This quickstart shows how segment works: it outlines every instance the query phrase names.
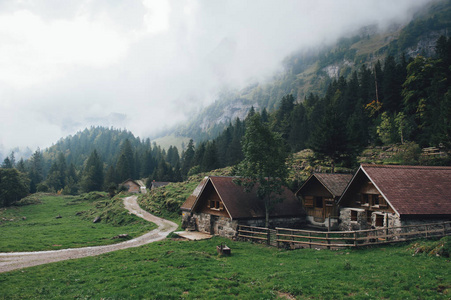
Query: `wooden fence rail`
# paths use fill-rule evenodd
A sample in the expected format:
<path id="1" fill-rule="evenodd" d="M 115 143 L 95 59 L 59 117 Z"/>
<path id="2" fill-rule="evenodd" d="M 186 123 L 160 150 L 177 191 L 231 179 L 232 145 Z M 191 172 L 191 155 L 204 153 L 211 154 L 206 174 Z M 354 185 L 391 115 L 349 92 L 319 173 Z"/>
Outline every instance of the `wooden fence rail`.
<path id="1" fill-rule="evenodd" d="M 278 247 L 288 247 L 295 248 L 296 245 L 310 247 L 308 248 L 317 247 L 335 248 L 346 247 L 355 247 L 398 242 L 421 238 L 442 237 L 442 236 L 451 235 L 451 222 L 445 222 L 441 223 L 435 223 L 394 227 L 386 227 L 368 230 L 352 231 L 332 231 L 328 232 L 316 231 L 300 230 L 284 228 L 276 228 L 277 232 L 277 240 Z"/>
<path id="2" fill-rule="evenodd" d="M 270 235 L 270 231 L 268 228 L 239 225 L 238 232 L 238 237 L 246 240 L 255 241 L 253 242 L 267 243 L 269 244 Z"/>
<path id="3" fill-rule="evenodd" d="M 441 223 L 435 223 L 414 225 L 410 225 L 395 227 L 386 227 L 368 230 L 352 231 L 320 231 L 302 230 L 286 228 L 276 228 L 275 232 L 267 228 L 239 225 L 238 232 L 238 237 L 246 240 L 250 240 L 256 242 L 265 243 L 279 247 L 291 248 L 304 247 L 324 247 L 328 248 L 353 247 L 390 243 L 405 241 L 421 238 L 442 237 L 447 235 L 451 235 L 451 222 L 445 222 Z"/>

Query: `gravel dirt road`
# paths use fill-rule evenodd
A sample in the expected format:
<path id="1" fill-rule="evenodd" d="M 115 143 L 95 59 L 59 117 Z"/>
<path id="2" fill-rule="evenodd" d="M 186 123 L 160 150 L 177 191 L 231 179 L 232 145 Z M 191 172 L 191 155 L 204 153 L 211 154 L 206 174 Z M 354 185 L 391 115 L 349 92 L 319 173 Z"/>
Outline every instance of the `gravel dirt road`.
<path id="1" fill-rule="evenodd" d="M 136 215 L 146 220 L 157 224 L 158 228 L 134 239 L 111 245 L 90 247 L 69 249 L 47 251 L 31 252 L 0 253 L 0 273 L 33 266 L 54 262 L 65 260 L 99 255 L 105 253 L 128 248 L 136 247 L 164 239 L 169 234 L 177 229 L 178 225 L 173 222 L 157 217 L 147 212 L 140 208 L 137 202 L 137 196 L 131 196 L 124 199 L 124 205 L 127 210 Z"/>

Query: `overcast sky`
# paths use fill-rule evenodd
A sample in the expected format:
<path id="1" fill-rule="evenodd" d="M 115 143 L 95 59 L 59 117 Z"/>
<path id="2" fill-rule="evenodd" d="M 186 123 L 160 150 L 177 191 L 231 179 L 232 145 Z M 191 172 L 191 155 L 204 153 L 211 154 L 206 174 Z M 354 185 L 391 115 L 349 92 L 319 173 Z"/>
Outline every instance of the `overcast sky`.
<path id="1" fill-rule="evenodd" d="M 6 151 L 12 147 L 46 148 L 61 138 L 93 125 L 111 126 L 128 129 L 143 139 L 159 130 L 184 120 L 200 108 L 214 101 L 216 92 L 224 86 L 240 86 L 250 80 L 260 79 L 279 69 L 283 57 L 297 49 L 330 42 L 345 33 L 371 23 L 387 24 L 393 21 L 406 21 L 412 16 L 412 10 L 429 1 L 425 0 L 326 0 L 322 1 L 300 0 L 251 0 L 243 1 L 155 0 L 129 1 L 109 0 L 0 0 L 0 150 Z"/>

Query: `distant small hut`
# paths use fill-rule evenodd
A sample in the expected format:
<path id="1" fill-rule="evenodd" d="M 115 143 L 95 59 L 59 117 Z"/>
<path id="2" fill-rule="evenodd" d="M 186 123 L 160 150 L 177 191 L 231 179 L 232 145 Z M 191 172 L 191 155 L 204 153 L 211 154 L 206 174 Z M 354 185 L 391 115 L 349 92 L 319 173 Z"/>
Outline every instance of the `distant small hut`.
<path id="1" fill-rule="evenodd" d="M 133 193 L 145 193 L 145 190 L 146 188 L 144 184 L 141 180 L 137 180 L 127 179 L 127 180 L 120 184 L 122 186 L 126 188 L 128 192 Z"/>
<path id="2" fill-rule="evenodd" d="M 152 189 L 153 189 L 165 186 L 169 184 L 171 182 L 163 182 L 155 181 L 156 180 L 152 181 L 151 188 Z"/>

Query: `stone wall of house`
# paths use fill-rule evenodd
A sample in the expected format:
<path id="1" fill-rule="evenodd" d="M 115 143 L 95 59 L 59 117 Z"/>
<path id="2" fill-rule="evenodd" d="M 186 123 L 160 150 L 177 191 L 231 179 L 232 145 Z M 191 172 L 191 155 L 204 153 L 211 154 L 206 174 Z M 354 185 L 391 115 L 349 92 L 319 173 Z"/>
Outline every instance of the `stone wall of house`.
<path id="1" fill-rule="evenodd" d="M 192 218 L 195 220 L 196 227 L 197 231 L 207 233 L 212 234 L 211 229 L 211 216 L 210 214 L 200 213 L 198 214 L 193 214 Z"/>
<path id="2" fill-rule="evenodd" d="M 224 217 L 220 216 L 222 217 L 214 217 L 213 226 L 213 234 L 225 237 L 232 238 L 236 236 L 238 228 L 238 221 L 236 220 L 232 220 L 229 218 Z"/>
<path id="3" fill-rule="evenodd" d="M 342 208 L 340 209 L 339 226 L 339 230 L 344 231 L 348 231 L 361 230 L 368 229 L 367 221 L 366 216 L 366 212 L 364 209 L 352 208 Z M 352 217 L 353 211 L 356 215 L 356 219 L 352 221 Z"/>
<path id="4" fill-rule="evenodd" d="M 182 228 L 188 230 L 195 230 L 206 233 L 232 238 L 237 235 L 238 225 L 242 225 L 258 227 L 265 227 L 265 219 L 259 219 L 237 220 L 232 220 L 229 218 L 220 216 L 216 216 L 204 213 L 200 213 L 192 214 L 188 212 L 182 212 Z M 305 222 L 305 218 L 303 217 L 291 218 L 275 218 L 270 220 L 270 227 L 273 228 L 277 227 L 294 228 L 300 228 Z"/>

